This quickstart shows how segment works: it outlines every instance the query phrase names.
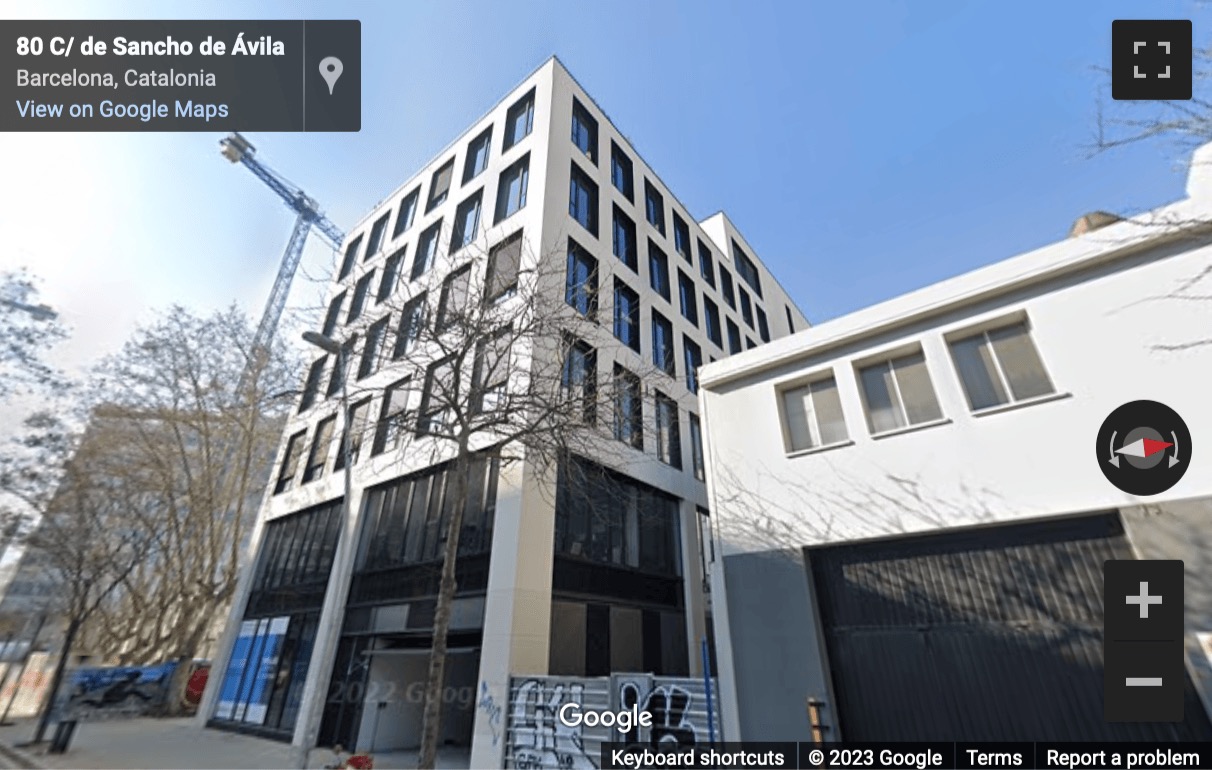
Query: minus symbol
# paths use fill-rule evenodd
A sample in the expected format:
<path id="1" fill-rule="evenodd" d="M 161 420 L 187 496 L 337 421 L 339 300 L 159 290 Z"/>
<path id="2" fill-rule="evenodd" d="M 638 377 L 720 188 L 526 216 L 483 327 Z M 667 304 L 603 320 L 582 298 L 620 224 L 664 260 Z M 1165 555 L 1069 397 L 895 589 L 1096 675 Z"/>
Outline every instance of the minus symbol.
<path id="1" fill-rule="evenodd" d="M 1163 679 L 1160 677 L 1126 677 L 1126 687 L 1159 687 L 1163 686 Z"/>

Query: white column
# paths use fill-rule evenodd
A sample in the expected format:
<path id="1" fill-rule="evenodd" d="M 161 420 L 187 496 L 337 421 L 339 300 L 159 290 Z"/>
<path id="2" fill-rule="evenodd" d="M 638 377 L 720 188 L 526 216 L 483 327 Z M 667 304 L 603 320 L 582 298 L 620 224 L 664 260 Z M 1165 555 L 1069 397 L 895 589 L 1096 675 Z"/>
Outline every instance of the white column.
<path id="1" fill-rule="evenodd" d="M 728 608 L 728 598 L 726 592 L 722 554 L 717 554 L 717 562 L 711 572 L 712 609 L 718 676 L 718 686 L 716 692 L 720 702 L 721 730 L 721 741 L 741 741 L 739 723 L 738 702 Z"/>

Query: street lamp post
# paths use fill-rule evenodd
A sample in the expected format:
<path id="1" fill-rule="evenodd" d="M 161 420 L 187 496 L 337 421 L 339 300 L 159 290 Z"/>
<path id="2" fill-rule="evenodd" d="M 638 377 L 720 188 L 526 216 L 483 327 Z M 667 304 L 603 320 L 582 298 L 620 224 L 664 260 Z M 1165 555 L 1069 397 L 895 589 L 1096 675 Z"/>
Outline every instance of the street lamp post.
<path id="1" fill-rule="evenodd" d="M 316 745 L 342 624 L 341 615 L 350 584 L 355 547 L 357 521 L 352 507 L 352 466 L 349 453 L 352 426 L 347 387 L 348 365 L 348 349 L 329 337 L 310 331 L 303 334 L 304 341 L 336 356 L 341 376 L 341 402 L 342 420 L 341 449 L 344 468 L 344 494 L 341 513 L 342 523 L 326 590 L 302 695 L 302 705 L 293 735 L 291 768 L 307 768 L 311 750 Z"/>

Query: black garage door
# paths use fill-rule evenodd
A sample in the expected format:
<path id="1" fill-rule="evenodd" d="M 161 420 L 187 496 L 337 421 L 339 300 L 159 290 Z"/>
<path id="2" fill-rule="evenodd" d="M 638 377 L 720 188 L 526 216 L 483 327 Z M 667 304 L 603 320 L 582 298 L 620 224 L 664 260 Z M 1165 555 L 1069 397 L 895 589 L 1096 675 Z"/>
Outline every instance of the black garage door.
<path id="1" fill-rule="evenodd" d="M 854 741 L 981 741 L 1212 740 L 1212 729 L 1189 681 L 1185 723 L 1108 723 L 1103 720 L 1102 609 L 1102 567 L 1104 560 L 1134 558 L 1117 514 L 1113 513 L 805 550 L 817 592 L 843 739 Z"/>

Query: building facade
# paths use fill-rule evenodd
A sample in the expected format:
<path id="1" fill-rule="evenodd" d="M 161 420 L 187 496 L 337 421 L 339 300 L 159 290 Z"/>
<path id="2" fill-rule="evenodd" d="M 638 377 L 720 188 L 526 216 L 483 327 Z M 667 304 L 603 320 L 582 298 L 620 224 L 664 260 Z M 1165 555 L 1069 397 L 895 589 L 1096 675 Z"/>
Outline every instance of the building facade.
<path id="1" fill-rule="evenodd" d="M 311 364 L 297 415 L 289 422 L 252 545 L 252 562 L 239 591 L 200 716 L 211 727 L 246 731 L 303 744 L 305 691 L 314 687 L 326 700 L 317 741 L 380 751 L 418 746 L 432 625 L 451 470 L 449 456 L 417 449 L 424 443 L 401 437 L 395 416 L 416 412 L 425 423 L 447 419 L 429 405 L 441 378 L 407 363 L 416 324 L 438 323 L 455 297 L 468 302 L 469 285 L 483 286 L 484 302 L 510 302 L 519 272 L 556 273 L 558 311 L 594 322 L 570 350 L 582 389 L 614 385 L 627 404 L 597 419 L 607 451 L 567 457 L 554 469 L 527 460 L 506 464 L 486 450 L 472 466 L 461 534 L 443 706 L 443 742 L 471 747 L 472 767 L 501 766 L 500 715 L 475 705 L 508 702 L 510 675 L 597 676 L 619 671 L 691 676 L 702 671 L 701 647 L 709 632 L 707 496 L 697 393 L 697 368 L 809 326 L 805 319 L 723 212 L 696 222 L 559 61 L 553 57 L 352 229 L 333 279 L 322 333 L 350 351 L 344 368 L 329 354 Z M 350 398 L 351 457 L 346 470 L 338 440 L 342 379 Z M 347 478 L 356 543 L 346 560 L 338 543 Z M 341 630 L 331 662 L 317 659 L 318 638 L 335 623 Z M 336 612 L 322 618 L 325 596 L 342 570 L 348 577 Z M 532 374 L 544 352 L 537 347 L 512 361 Z"/>
<path id="2" fill-rule="evenodd" d="M 1087 217 L 1071 238 L 819 325 L 705 369 L 701 394 L 719 569 L 713 573 L 714 612 L 726 735 L 729 740 L 811 740 L 806 701 L 815 698 L 828 741 L 1208 740 L 1212 695 L 1212 475 L 1204 442 L 1212 432 L 1212 406 L 1206 396 L 1212 281 L 1211 145 L 1196 153 L 1185 199 L 1123 222 L 1109 216 Z M 1185 563 L 1185 722 L 1127 723 L 1104 720 L 1103 562 L 1112 559 L 1182 559 Z M 1178 412 L 1190 430 L 1194 447 L 1167 446 L 1169 464 L 1190 463 L 1179 483 L 1155 495 L 1136 497 L 1114 486 L 1100 467 L 1118 457 L 1114 447 L 1095 442 L 1101 425 L 1118 406 L 1138 400 L 1162 402 Z"/>

